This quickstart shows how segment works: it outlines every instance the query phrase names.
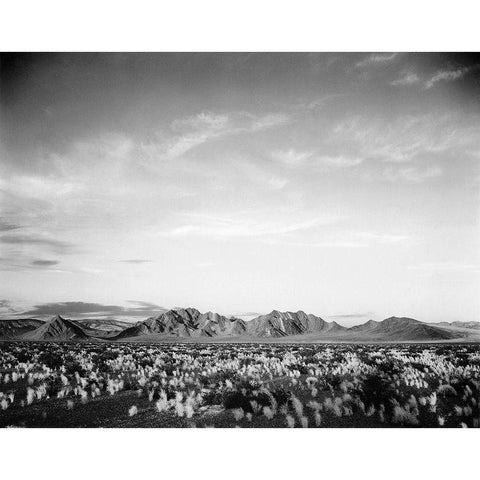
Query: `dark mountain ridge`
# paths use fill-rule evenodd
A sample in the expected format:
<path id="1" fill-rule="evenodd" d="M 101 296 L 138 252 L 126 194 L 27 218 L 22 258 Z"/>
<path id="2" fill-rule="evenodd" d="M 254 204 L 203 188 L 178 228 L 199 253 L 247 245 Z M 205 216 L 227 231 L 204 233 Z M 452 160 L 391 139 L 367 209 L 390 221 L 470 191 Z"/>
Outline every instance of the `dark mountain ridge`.
<path id="1" fill-rule="evenodd" d="M 300 311 L 294 312 L 281 312 L 274 310 L 268 314 L 260 316 L 248 322 L 247 331 L 250 335 L 262 337 L 279 337 L 331 331 L 342 331 L 347 329 L 334 322 L 328 323 L 320 317 Z"/>
<path id="2" fill-rule="evenodd" d="M 192 341 L 205 341 L 209 339 L 223 341 L 234 339 L 247 342 L 264 339 L 302 341 L 390 342 L 399 341 L 446 341 L 473 336 L 474 330 L 470 336 L 464 329 L 455 329 L 451 326 L 442 328 L 441 324 L 428 324 L 409 317 L 391 317 L 379 322 L 370 320 L 363 324 L 347 328 L 333 321 L 329 322 L 318 316 L 301 311 L 293 312 L 282 312 L 275 310 L 265 315 L 261 315 L 248 322 L 238 318 L 224 316 L 214 312 L 200 313 L 196 308 L 178 308 L 165 311 L 156 316 L 131 324 L 110 319 L 106 320 L 69 320 L 58 315 L 47 322 L 34 319 L 10 320 L 0 320 L 0 338 L 11 339 L 65 341 L 108 340 L 139 340 L 160 341 L 164 339 L 170 341 L 185 339 Z"/>
<path id="3" fill-rule="evenodd" d="M 151 317 L 128 328 L 119 333 L 116 338 L 120 339 L 134 336 L 151 335 L 159 335 L 179 337 L 202 337 L 225 336 L 240 336 L 246 332 L 246 322 L 240 319 L 234 317 L 228 318 L 217 313 L 209 312 L 202 314 L 197 309 L 191 308 L 164 311 L 155 317 Z"/>
<path id="4" fill-rule="evenodd" d="M 58 315 L 43 324 L 37 328 L 23 335 L 22 338 L 26 340 L 85 340 L 91 338 L 80 326 L 73 321 L 64 318 Z"/>
<path id="5" fill-rule="evenodd" d="M 7 338 L 14 338 L 18 336 L 26 333 L 30 331 L 34 330 L 44 324 L 44 322 L 36 319 L 28 318 L 24 319 L 0 320 L 0 337 Z"/>

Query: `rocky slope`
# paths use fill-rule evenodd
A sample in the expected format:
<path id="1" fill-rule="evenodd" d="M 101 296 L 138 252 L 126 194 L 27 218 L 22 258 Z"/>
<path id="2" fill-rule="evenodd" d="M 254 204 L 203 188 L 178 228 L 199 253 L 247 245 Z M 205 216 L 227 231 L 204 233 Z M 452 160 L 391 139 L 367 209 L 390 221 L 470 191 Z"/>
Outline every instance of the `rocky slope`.
<path id="1" fill-rule="evenodd" d="M 40 320 L 34 319 L 14 319 L 12 320 L 0 320 L 0 338 L 15 338 L 24 334 L 30 331 L 34 330 L 44 324 L 44 322 Z"/>
<path id="2" fill-rule="evenodd" d="M 245 333 L 246 329 L 246 324 L 242 319 L 230 318 L 214 313 L 210 312 L 202 314 L 197 310 L 193 308 L 179 309 L 165 311 L 155 317 L 151 317 L 132 326 L 122 331 L 116 338 L 120 339 L 130 337 L 150 335 L 181 337 L 239 336 Z"/>
<path id="3" fill-rule="evenodd" d="M 300 311 L 296 312 L 281 312 L 274 310 L 268 314 L 260 316 L 250 321 L 247 326 L 247 331 L 251 336 L 266 337 L 281 337 L 293 335 L 300 335 L 308 333 L 312 333 L 347 330 L 341 326 L 334 322 L 329 323 L 317 316 Z"/>
<path id="4" fill-rule="evenodd" d="M 432 326 L 411 318 L 403 317 L 390 317 L 375 325 L 372 323 L 362 332 L 367 334 L 372 340 L 391 341 L 416 341 L 439 340 L 448 340 L 459 337 L 454 332 L 448 331 L 438 327 Z"/>
<path id="5" fill-rule="evenodd" d="M 65 319 L 59 315 L 58 315 L 49 321 L 43 324 L 34 330 L 33 330 L 21 336 L 26 340 L 60 340 L 64 341 L 69 340 L 85 340 L 91 337 L 78 325 L 73 321 Z"/>
<path id="6" fill-rule="evenodd" d="M 455 328 L 451 325 L 429 324 L 407 317 L 391 317 L 379 322 L 371 320 L 363 324 L 348 328 L 342 326 L 335 322 L 328 322 L 317 316 L 300 311 L 296 312 L 281 312 L 276 310 L 247 322 L 237 318 L 224 316 L 213 312 L 201 313 L 195 308 L 180 308 L 165 311 L 154 317 L 132 324 L 110 320 L 68 320 L 58 315 L 45 323 L 39 320 L 32 319 L 0 321 L 0 338 L 11 339 L 64 341 L 101 340 L 144 340 L 154 341 L 184 339 L 191 341 L 227 341 L 235 339 L 239 341 L 277 341 L 326 342 L 333 341 L 358 342 L 447 341 L 465 338 L 477 342 L 480 337 L 474 335 L 477 329 Z"/>
<path id="7" fill-rule="evenodd" d="M 73 321 L 82 328 L 87 329 L 93 329 L 93 330 L 110 332 L 114 331 L 119 332 L 130 326 L 131 326 L 131 322 L 117 320 L 111 319 L 82 319 L 80 320 L 75 320 Z"/>

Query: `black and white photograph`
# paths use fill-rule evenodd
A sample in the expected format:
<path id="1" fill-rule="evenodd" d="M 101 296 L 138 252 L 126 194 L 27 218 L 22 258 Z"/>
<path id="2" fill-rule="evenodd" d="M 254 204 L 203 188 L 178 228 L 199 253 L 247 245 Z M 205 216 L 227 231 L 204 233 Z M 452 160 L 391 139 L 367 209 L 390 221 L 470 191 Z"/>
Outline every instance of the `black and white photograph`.
<path id="1" fill-rule="evenodd" d="M 392 446 L 391 453 L 440 440 L 446 450 L 462 437 L 472 443 L 480 426 L 480 50 L 403 47 L 351 48 L 235 48 L 218 38 L 217 48 L 171 48 L 152 43 L 151 48 L 78 48 L 60 40 L 58 48 L 0 48 L 0 436 L 3 443 L 52 452 L 64 431 L 90 453 L 113 458 L 88 442 L 114 431 L 123 447 L 113 447 L 116 465 L 133 444 L 164 442 L 212 453 L 212 445 L 241 439 L 227 455 L 237 452 L 239 462 L 264 443 L 263 431 L 306 452 L 326 441 L 338 452 L 341 463 L 370 442 L 371 453 L 392 436 L 405 447 Z M 130 467 L 134 469 L 139 453 L 131 454 Z M 424 440 L 417 432 L 436 432 Z"/>
<path id="2" fill-rule="evenodd" d="M 46 427 L 403 427 L 480 427 L 480 351 L 478 222 L 480 140 L 479 105 L 480 56 L 469 54 L 366 53 L 87 53 L 1 54 L 2 148 L 1 299 L 1 426 Z"/>

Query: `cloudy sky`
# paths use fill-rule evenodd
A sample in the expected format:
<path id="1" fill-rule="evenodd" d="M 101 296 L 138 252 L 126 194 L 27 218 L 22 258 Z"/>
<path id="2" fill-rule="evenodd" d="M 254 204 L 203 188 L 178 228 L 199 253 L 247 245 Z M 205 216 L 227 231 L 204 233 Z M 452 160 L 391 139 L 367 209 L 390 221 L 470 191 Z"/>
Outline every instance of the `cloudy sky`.
<path id="1" fill-rule="evenodd" d="M 162 308 L 185 306 L 239 315 L 301 309 L 349 325 L 392 315 L 412 316 L 425 321 L 479 320 L 480 308 L 479 192 L 480 186 L 480 58 L 472 54 L 203 54 L 64 54 L 2 55 L 0 69 L 0 313 L 5 317 L 18 314 L 87 316 L 91 315 L 144 317 Z"/>

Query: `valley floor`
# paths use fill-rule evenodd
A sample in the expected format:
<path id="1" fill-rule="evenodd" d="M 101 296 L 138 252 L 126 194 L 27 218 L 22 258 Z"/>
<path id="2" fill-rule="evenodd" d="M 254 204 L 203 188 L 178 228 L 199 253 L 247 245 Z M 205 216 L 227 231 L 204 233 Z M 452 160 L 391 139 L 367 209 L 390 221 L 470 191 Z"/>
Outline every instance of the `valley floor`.
<path id="1" fill-rule="evenodd" d="M 328 344 L 231 344 L 66 343 L 2 342 L 0 346 L 0 427 L 242 427 L 246 428 L 329 427 L 480 427 L 480 348 L 478 344 Z"/>

